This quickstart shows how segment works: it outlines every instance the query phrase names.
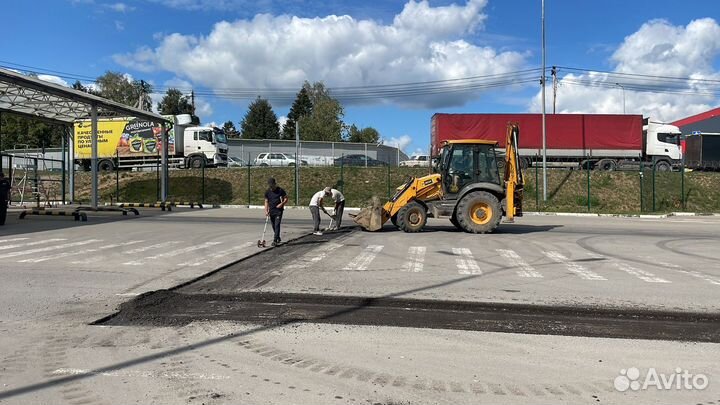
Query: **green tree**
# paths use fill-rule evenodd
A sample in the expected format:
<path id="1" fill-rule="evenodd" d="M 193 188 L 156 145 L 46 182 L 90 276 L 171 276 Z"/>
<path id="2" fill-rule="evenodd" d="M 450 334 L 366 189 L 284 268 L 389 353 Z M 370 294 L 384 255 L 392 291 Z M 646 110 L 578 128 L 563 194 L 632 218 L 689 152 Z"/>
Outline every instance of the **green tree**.
<path id="1" fill-rule="evenodd" d="M 96 83 L 98 87 L 97 91 L 92 93 L 113 101 L 134 107 L 138 107 L 147 111 L 151 111 L 152 107 L 150 96 L 153 87 L 144 81 L 136 80 L 131 80 L 123 73 L 109 71 L 97 78 Z"/>
<path id="2" fill-rule="evenodd" d="M 223 125 L 223 129 L 227 137 L 239 137 L 240 135 L 232 121 L 226 121 Z"/>
<path id="3" fill-rule="evenodd" d="M 307 92 L 312 104 L 312 113 L 308 116 L 301 117 L 298 121 L 300 124 L 300 136 L 302 140 L 312 140 L 336 142 L 342 141 L 342 130 L 344 127 L 344 123 L 342 119 L 344 116 L 344 110 L 340 102 L 332 97 L 329 91 L 322 82 L 310 83 L 306 81 L 303 87 Z"/>
<path id="4" fill-rule="evenodd" d="M 51 125 L 28 118 L 8 113 L 2 113 L 1 118 L 0 125 L 2 129 L 2 145 L 0 145 L 0 149 L 4 150 L 18 148 L 39 148 L 60 147 L 62 142 L 63 127 L 56 125 Z"/>
<path id="5" fill-rule="evenodd" d="M 169 115 L 190 114 L 194 116 L 193 108 L 187 96 L 183 95 L 181 91 L 175 88 L 169 88 L 157 106 L 158 111 L 163 115 Z"/>
<path id="6" fill-rule="evenodd" d="M 280 132 L 276 114 L 274 112 L 270 103 L 265 99 L 259 97 L 250 104 L 247 112 L 241 123 L 241 136 L 245 139 L 279 139 Z"/>
<path id="7" fill-rule="evenodd" d="M 347 141 L 351 142 L 366 143 L 376 143 L 380 140 L 380 135 L 378 131 L 372 127 L 368 127 L 360 129 L 354 124 L 347 129 Z"/>
<path id="8" fill-rule="evenodd" d="M 287 119 L 282 131 L 282 139 L 295 139 L 295 134 L 296 122 L 302 117 L 312 115 L 313 105 L 309 97 L 307 89 L 304 87 L 298 92 L 294 102 L 290 109 Z"/>

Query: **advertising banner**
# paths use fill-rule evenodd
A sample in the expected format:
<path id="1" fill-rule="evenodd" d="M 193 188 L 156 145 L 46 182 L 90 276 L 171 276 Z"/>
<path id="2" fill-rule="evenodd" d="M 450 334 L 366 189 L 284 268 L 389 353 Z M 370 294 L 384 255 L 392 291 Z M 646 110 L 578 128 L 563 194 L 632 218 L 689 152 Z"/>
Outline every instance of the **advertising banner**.
<path id="1" fill-rule="evenodd" d="M 139 119 L 108 119 L 98 120 L 98 158 L 123 157 L 158 156 L 162 153 L 162 128 L 160 123 Z M 75 122 L 74 142 L 76 159 L 88 159 L 92 157 L 91 144 L 91 124 L 89 120 Z M 175 154 L 174 131 L 170 130 L 168 134 L 168 149 L 171 156 Z"/>

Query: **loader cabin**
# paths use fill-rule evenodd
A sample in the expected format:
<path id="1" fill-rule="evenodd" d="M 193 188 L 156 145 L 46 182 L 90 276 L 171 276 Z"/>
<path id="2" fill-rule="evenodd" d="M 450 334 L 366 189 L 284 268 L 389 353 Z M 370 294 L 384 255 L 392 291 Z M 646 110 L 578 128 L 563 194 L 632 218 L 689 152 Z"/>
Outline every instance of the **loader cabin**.
<path id="1" fill-rule="evenodd" d="M 495 149 L 498 145 L 497 141 L 485 140 L 452 140 L 443 142 L 439 162 L 436 172 L 442 174 L 444 194 L 449 195 L 456 194 L 462 190 L 465 185 L 476 183 L 490 183 L 502 186 Z"/>

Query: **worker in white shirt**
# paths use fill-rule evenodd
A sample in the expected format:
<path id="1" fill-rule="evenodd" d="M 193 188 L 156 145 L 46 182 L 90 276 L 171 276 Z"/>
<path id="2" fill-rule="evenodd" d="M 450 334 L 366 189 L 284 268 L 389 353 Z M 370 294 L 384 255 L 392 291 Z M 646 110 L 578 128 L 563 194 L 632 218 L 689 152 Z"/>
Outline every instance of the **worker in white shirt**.
<path id="1" fill-rule="evenodd" d="M 345 206 L 345 198 L 343 194 L 338 190 L 327 186 L 324 190 L 326 196 L 331 198 L 334 202 L 334 213 L 333 217 L 334 221 L 334 225 L 331 226 L 330 230 L 336 230 L 340 229 L 343 214 Z"/>
<path id="2" fill-rule="evenodd" d="M 323 200 L 326 196 L 325 190 L 322 190 L 315 193 L 312 197 L 309 206 L 313 219 L 314 224 L 313 235 L 322 235 L 320 228 L 321 219 L 320 218 L 320 210 L 321 210 L 330 216 L 323 205 Z"/>

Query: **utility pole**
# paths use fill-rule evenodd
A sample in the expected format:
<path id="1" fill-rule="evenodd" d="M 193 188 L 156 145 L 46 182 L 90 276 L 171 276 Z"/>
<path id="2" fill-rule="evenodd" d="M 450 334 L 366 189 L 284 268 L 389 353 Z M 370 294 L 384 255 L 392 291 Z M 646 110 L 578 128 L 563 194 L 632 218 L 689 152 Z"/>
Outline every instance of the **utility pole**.
<path id="1" fill-rule="evenodd" d="M 137 105 L 138 110 L 139 109 L 144 110 L 144 102 L 145 84 L 144 80 L 141 80 L 140 82 L 139 97 Z"/>
<path id="2" fill-rule="evenodd" d="M 557 70 L 556 66 L 552 66 L 551 72 L 553 83 L 553 114 L 557 113 L 556 112 L 557 89 Z"/>
<path id="3" fill-rule="evenodd" d="M 195 116 L 195 101 L 194 90 L 191 90 L 191 99 L 192 115 Z"/>
<path id="4" fill-rule="evenodd" d="M 543 201 L 547 201 L 547 153 L 546 148 L 547 144 L 546 133 L 546 117 L 545 94 L 545 74 L 546 64 L 545 55 L 546 57 L 545 48 L 545 0 L 541 0 L 541 5 L 542 9 L 541 16 L 542 56 L 541 85 L 542 89 L 542 145 L 543 161 L 542 159 L 543 173 Z"/>

